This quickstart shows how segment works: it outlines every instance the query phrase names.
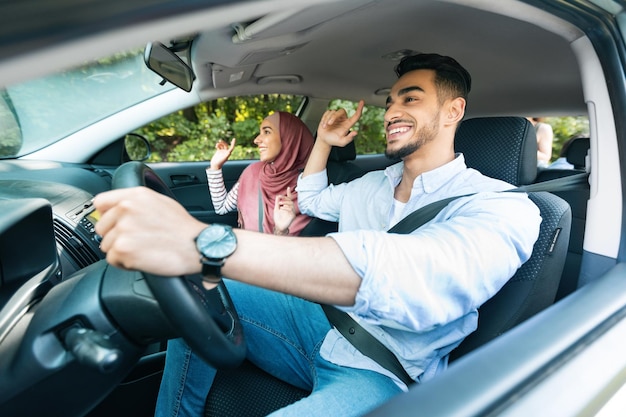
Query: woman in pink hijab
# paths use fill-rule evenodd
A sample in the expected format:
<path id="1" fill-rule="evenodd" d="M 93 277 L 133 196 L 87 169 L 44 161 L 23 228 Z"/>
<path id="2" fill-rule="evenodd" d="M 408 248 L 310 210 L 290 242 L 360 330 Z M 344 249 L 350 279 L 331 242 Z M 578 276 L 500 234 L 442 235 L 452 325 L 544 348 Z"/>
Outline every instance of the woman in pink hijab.
<path id="1" fill-rule="evenodd" d="M 216 214 L 225 214 L 238 209 L 239 227 L 246 229 L 282 235 L 298 235 L 310 220 L 308 216 L 301 214 L 298 208 L 295 188 L 298 176 L 304 167 L 313 146 L 314 139 L 307 127 L 298 117 L 286 112 L 275 112 L 262 121 L 259 134 L 253 142 L 259 147 L 260 161 L 252 164 L 243 171 L 238 181 L 228 193 L 226 190 L 221 169 L 230 156 L 235 146 L 235 138 L 229 145 L 221 139 L 216 146 L 216 151 L 211 160 L 210 167 L 206 170 L 211 197 Z"/>

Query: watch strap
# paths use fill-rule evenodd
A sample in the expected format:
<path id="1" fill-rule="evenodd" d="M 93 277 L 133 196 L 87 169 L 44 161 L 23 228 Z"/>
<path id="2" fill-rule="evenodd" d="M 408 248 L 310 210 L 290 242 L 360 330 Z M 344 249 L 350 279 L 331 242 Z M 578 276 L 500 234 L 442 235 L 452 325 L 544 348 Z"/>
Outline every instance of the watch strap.
<path id="1" fill-rule="evenodd" d="M 221 281 L 222 277 L 221 272 L 221 268 L 224 263 L 223 259 L 218 260 L 205 257 L 201 257 L 200 261 L 202 265 L 202 274 L 203 280 L 208 282 L 217 284 Z"/>

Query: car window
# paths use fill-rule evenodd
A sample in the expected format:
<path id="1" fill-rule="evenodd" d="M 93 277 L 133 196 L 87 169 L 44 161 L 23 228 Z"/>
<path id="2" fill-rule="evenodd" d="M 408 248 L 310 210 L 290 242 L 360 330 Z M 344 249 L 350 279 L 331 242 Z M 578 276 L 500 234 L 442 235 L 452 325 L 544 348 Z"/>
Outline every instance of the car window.
<path id="1" fill-rule="evenodd" d="M 160 85 L 160 78 L 146 67 L 143 60 L 143 50 L 135 50 L 118 54 L 52 75 L 10 86 L 0 92 L 0 158 L 23 156 L 42 148 L 126 108 L 174 88 L 171 84 Z"/>
<path id="2" fill-rule="evenodd" d="M 565 156 L 562 153 L 564 145 L 571 139 L 577 137 L 589 137 L 589 121 L 587 116 L 559 116 L 555 117 L 547 117 L 543 120 L 552 127 L 554 134 L 554 140 L 552 146 L 552 157 L 550 162 L 554 164 L 560 158 Z"/>
<path id="3" fill-rule="evenodd" d="M 231 97 L 204 102 L 195 106 L 174 112 L 132 132 L 146 137 L 153 151 L 147 162 L 185 162 L 210 160 L 214 152 L 216 143 L 220 140 L 230 141 L 235 137 L 236 145 L 230 160 L 259 159 L 257 147 L 253 142 L 259 131 L 259 125 L 266 116 L 274 111 L 296 112 L 304 100 L 304 96 L 273 94 Z"/>
<path id="4" fill-rule="evenodd" d="M 377 106 L 370 106 L 366 105 L 364 109 L 361 117 L 354 128 L 358 133 L 355 139 L 355 146 L 357 155 L 376 154 L 381 154 L 385 152 L 386 142 L 384 124 L 384 117 L 385 109 Z M 356 110 L 358 102 L 336 99 L 330 103 L 329 108 L 335 110 L 343 107 L 351 116 Z"/>

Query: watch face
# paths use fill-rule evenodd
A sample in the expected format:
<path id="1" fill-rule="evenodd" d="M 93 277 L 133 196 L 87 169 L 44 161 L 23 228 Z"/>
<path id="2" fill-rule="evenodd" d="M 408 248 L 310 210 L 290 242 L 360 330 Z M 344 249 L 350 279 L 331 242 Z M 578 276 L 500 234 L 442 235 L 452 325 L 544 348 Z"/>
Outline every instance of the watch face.
<path id="1" fill-rule="evenodd" d="M 197 247 L 200 253 L 207 258 L 216 259 L 222 259 L 227 257 L 235 251 L 237 242 L 236 237 L 231 227 L 229 226 L 217 224 L 213 224 L 202 231 L 197 237 L 196 242 Z"/>

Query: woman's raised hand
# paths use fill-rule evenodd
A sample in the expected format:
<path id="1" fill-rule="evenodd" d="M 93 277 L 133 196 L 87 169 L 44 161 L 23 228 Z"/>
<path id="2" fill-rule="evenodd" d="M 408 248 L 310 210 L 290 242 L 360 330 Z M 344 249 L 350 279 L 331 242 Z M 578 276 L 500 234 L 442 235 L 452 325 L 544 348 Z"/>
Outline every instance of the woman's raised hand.
<path id="1" fill-rule="evenodd" d="M 216 150 L 211 160 L 210 165 L 210 169 L 215 170 L 221 169 L 224 164 L 229 158 L 232 153 L 236 143 L 236 139 L 234 137 L 231 142 L 229 146 L 224 140 L 219 140 L 216 145 Z"/>

